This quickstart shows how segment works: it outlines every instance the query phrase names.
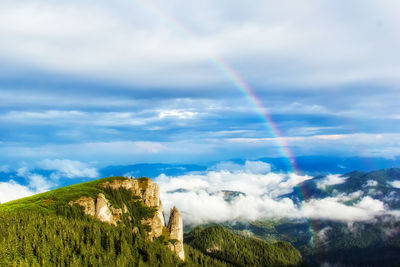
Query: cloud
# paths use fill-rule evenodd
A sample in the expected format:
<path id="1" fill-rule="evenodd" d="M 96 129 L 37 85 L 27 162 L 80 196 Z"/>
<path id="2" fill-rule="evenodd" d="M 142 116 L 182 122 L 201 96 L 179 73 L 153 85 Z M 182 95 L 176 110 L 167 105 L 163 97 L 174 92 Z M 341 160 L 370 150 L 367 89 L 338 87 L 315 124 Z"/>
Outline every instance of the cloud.
<path id="1" fill-rule="evenodd" d="M 400 188 L 400 180 L 396 180 L 396 181 L 391 182 L 391 185 L 396 188 Z"/>
<path id="2" fill-rule="evenodd" d="M 36 193 L 27 187 L 21 185 L 17 183 L 13 180 L 8 181 L 10 182 L 0 182 L 0 193 L 1 191 L 0 198 L 0 203 L 3 203 L 17 199 L 30 196 Z"/>
<path id="3" fill-rule="evenodd" d="M 56 185 L 54 182 L 40 174 L 34 173 L 32 173 L 28 166 L 23 166 L 17 170 L 17 175 L 26 179 L 27 179 L 28 183 L 28 188 L 32 189 L 35 193 L 39 193 L 47 191 Z"/>
<path id="4" fill-rule="evenodd" d="M 38 163 L 39 167 L 45 170 L 56 171 L 51 174 L 52 179 L 61 177 L 66 178 L 80 178 L 84 177 L 91 178 L 95 178 L 99 175 L 96 168 L 88 167 L 87 164 L 77 161 L 70 160 L 64 159 L 56 159 L 52 160 L 46 159 Z"/>
<path id="5" fill-rule="evenodd" d="M 252 147 L 254 149 L 264 146 L 265 147 L 275 147 L 278 140 L 287 143 L 287 146 L 294 148 L 292 152 L 298 155 L 305 154 L 310 155 L 333 154 L 347 156 L 351 153 L 366 157 L 376 157 L 393 158 L 400 155 L 400 134 L 396 133 L 384 133 L 380 134 L 372 133 L 352 133 L 348 134 L 336 134 L 322 135 L 300 136 L 290 136 L 274 138 L 272 137 L 252 137 L 226 138 L 225 141 L 232 144 L 232 146 L 243 146 Z"/>
<path id="6" fill-rule="evenodd" d="M 332 231 L 332 227 L 328 227 L 330 226 L 326 227 L 325 227 L 317 233 L 317 234 L 319 241 L 323 242 L 328 241 L 327 238 L 327 234 L 331 229 Z"/>
<path id="7" fill-rule="evenodd" d="M 47 191 L 51 188 L 55 186 L 55 184 L 51 181 L 42 175 L 36 174 L 28 174 L 27 179 L 28 177 L 29 182 L 28 187 L 34 189 L 35 191 L 35 193 L 41 193 Z"/>
<path id="8" fill-rule="evenodd" d="M 251 6 L 238 2 L 231 3 L 208 1 L 185 8 L 185 12 L 180 12 L 182 3 L 173 1 L 167 3 L 159 1 L 132 3 L 117 0 L 111 9 L 106 1 L 99 1 L 96 6 L 78 1 L 70 1 L 62 4 L 43 1 L 32 3 L 28 1 L 17 4 L 11 1 L 4 1 L 0 15 L 0 33 L 3 41 L 0 50 L 2 56 L 21 64 L 63 73 L 118 80 L 148 86 L 167 85 L 174 86 L 183 85 L 187 86 L 197 83 L 215 84 L 228 81 L 211 61 L 219 54 L 241 72 L 260 83 L 266 80 L 270 83 L 281 84 L 327 84 L 331 85 L 363 81 L 397 82 L 398 61 L 393 56 L 399 42 L 396 29 L 399 25 L 394 12 L 397 3 L 390 1 L 384 4 L 373 1 L 357 1 L 353 3 L 354 10 L 364 10 L 364 12 L 349 13 L 342 3 L 321 4 L 317 1 L 301 1 L 290 8 L 281 3 L 267 3 L 260 0 Z"/>
<path id="9" fill-rule="evenodd" d="M 270 172 L 262 174 L 252 172 L 245 170 L 245 164 L 242 165 L 242 170 L 237 170 L 238 165 L 226 165 L 220 170 L 209 170 L 203 173 L 190 174 L 174 177 L 169 177 L 165 175 L 161 175 L 155 179 L 160 185 L 162 202 L 167 212 L 172 205 L 177 205 L 183 216 L 186 223 L 192 225 L 214 222 L 266 219 L 271 218 L 286 218 L 297 219 L 312 218 L 347 222 L 372 220 L 375 216 L 391 213 L 385 209 L 384 202 L 367 196 L 363 196 L 363 192 L 359 191 L 348 194 L 339 194 L 334 197 L 329 197 L 322 199 L 311 199 L 298 205 L 288 198 L 281 196 L 293 192 L 294 187 L 303 181 L 311 179 L 311 177 L 292 174 L 274 173 Z M 245 193 L 226 201 L 226 191 L 236 191 Z M 336 181 L 333 174 L 328 182 Z M 227 166 L 234 168 L 230 171 L 226 170 Z"/>
<path id="10" fill-rule="evenodd" d="M 246 161 L 245 163 L 244 170 L 251 173 L 258 174 L 267 173 L 271 171 L 271 165 L 267 163 L 265 163 L 261 161 Z"/>
<path id="11" fill-rule="evenodd" d="M 238 172 L 242 171 L 255 174 L 260 174 L 267 173 L 271 171 L 271 165 L 267 163 L 260 161 L 250 161 L 246 160 L 244 165 L 243 165 L 229 161 L 226 161 L 218 163 L 217 164 L 210 167 L 209 170 L 214 171 L 221 171 Z"/>
<path id="12" fill-rule="evenodd" d="M 304 203 L 301 209 L 302 216 L 308 217 L 322 219 L 334 220 L 352 222 L 350 221 L 364 221 L 373 219 L 375 216 L 384 214 L 384 210 L 385 211 L 383 202 L 373 199 L 369 196 L 365 196 L 361 201 L 356 204 L 351 206 L 340 202 L 337 198 L 332 198 L 328 197 L 324 199 L 313 199 L 308 202 Z"/>
<path id="13" fill-rule="evenodd" d="M 81 125 L 108 126 L 132 126 L 143 125 L 148 121 L 152 120 L 152 118 L 146 118 L 130 112 L 86 112 L 71 110 L 46 110 L 41 112 L 19 111 L 12 111 L 0 116 L 0 121 L 2 121 L 15 124 L 16 123 L 27 125 L 31 124 L 38 125 L 63 125 L 67 124 L 72 125 L 76 124 Z"/>
<path id="14" fill-rule="evenodd" d="M 378 185 L 378 182 L 374 180 L 367 180 L 367 182 L 364 186 L 363 184 L 363 187 L 374 187 Z"/>
<path id="15" fill-rule="evenodd" d="M 340 184 L 345 182 L 347 178 L 342 176 L 343 175 L 335 175 L 329 174 L 323 179 L 318 181 L 317 183 L 317 187 L 321 189 L 326 189 L 327 186 L 335 185 L 336 184 Z"/>
<path id="16" fill-rule="evenodd" d="M 9 159 L 12 158 L 19 160 L 23 159 L 25 160 L 37 162 L 47 158 L 73 158 L 80 161 L 84 161 L 88 162 L 93 161 L 102 161 L 124 163 L 131 163 L 133 158 L 140 160 L 153 160 L 161 159 L 154 156 L 160 154 L 165 155 L 169 151 L 175 151 L 180 147 L 185 147 L 183 146 L 175 146 L 173 143 L 167 146 L 161 143 L 148 141 L 140 141 L 136 142 L 130 141 L 115 141 L 111 142 L 92 142 L 69 144 L 49 144 L 47 143 L 42 146 L 26 145 L 28 146 L 12 146 L 0 148 L 0 151 L 7 152 Z"/>
<path id="17" fill-rule="evenodd" d="M 394 157 L 400 155 L 399 124 L 394 122 L 400 114 L 398 104 L 399 60 L 396 55 L 400 42 L 398 34 L 399 22 L 395 11 L 399 4 L 391 0 L 383 4 L 376 1 L 355 1 L 350 9 L 343 3 L 323 3 L 313 0 L 287 4 L 256 0 L 253 6 L 241 2 L 213 1 L 207 0 L 188 5 L 179 1 L 115 1 L 111 8 L 105 0 L 99 0 L 95 4 L 75 0 L 64 2 L 3 0 L 0 5 L 0 106 L 0 122 L 7 130 L 0 132 L 2 163 L 11 164 L 21 160 L 34 161 L 49 158 L 68 158 L 81 161 L 96 161 L 108 164 L 124 162 L 208 162 L 242 158 L 282 157 L 279 141 L 287 142 L 294 155 L 338 155 Z M 268 109 L 284 139 L 275 139 L 258 115 L 259 111 L 239 88 L 242 83 L 248 86 L 261 105 Z"/>
<path id="18" fill-rule="evenodd" d="M 36 163 L 34 169 L 25 164 L 16 170 L 17 176 L 24 178 L 27 182 L 26 186 L 21 185 L 12 180 L 4 183 L 0 183 L 0 191 L 1 193 L 0 198 L 1 198 L 0 202 L 8 201 L 35 194 L 41 193 L 52 189 L 57 186 L 59 179 L 64 178 L 97 178 L 99 175 L 96 168 L 90 167 L 86 164 L 81 162 L 64 159 L 56 159 L 54 160 L 46 159 Z M 45 175 L 41 173 L 43 170 L 51 172 Z M 9 192 L 2 191 L 7 189 L 10 188 Z M 40 170 L 35 169 L 40 167 Z"/>
<path id="19" fill-rule="evenodd" d="M 24 178 L 27 182 L 26 186 L 21 185 L 12 180 L 6 183 L 0 184 L 0 192 L 3 192 L 1 185 L 4 188 L 11 188 L 9 193 L 5 194 L 3 201 L 8 201 L 35 194 L 47 191 L 56 187 L 60 178 L 97 178 L 99 175 L 96 168 L 90 167 L 86 164 L 78 161 L 63 159 L 56 159 L 54 160 L 46 159 L 36 163 L 34 167 L 30 167 L 25 164 L 16 170 L 17 176 Z M 50 171 L 48 174 L 42 174 L 43 170 Z M 19 188 L 21 193 L 16 193 Z M 38 171 L 37 168 L 41 168 Z"/>
<path id="20" fill-rule="evenodd" d="M 161 119 L 169 117 L 175 117 L 181 119 L 190 119 L 198 115 L 198 112 L 189 111 L 175 110 L 162 110 L 164 111 L 160 111 L 159 116 Z"/>

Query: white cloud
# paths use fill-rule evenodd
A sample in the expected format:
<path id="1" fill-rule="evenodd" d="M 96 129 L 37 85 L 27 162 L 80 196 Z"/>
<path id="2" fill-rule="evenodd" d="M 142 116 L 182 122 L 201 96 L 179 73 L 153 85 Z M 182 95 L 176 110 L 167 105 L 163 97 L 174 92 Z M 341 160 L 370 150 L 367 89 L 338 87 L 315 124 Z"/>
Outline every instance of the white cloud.
<path id="1" fill-rule="evenodd" d="M 181 110 L 164 110 L 159 112 L 159 118 L 164 119 L 162 118 L 175 117 L 181 119 L 189 119 L 193 118 L 198 115 L 198 112 L 189 111 Z"/>
<path id="2" fill-rule="evenodd" d="M 233 146 L 244 146 L 256 149 L 260 147 L 274 147 L 279 139 L 280 140 L 286 143 L 291 147 L 299 147 L 300 149 L 298 154 L 303 153 L 312 155 L 325 154 L 326 152 L 342 154 L 348 156 L 349 152 L 362 156 L 369 157 L 374 157 L 393 158 L 400 155 L 400 134 L 396 133 L 383 133 L 379 134 L 369 133 L 353 133 L 351 134 L 334 134 L 322 135 L 300 136 L 291 136 L 275 138 L 256 138 L 252 137 L 226 138 L 225 141 Z"/>
<path id="3" fill-rule="evenodd" d="M 71 110 L 48 110 L 35 112 L 25 111 L 11 111 L 0 116 L 0 121 L 11 123 L 16 123 L 42 125 L 61 125 L 70 124 L 104 126 L 134 126 L 143 125 L 152 120 L 154 121 L 157 117 L 147 117 L 142 115 L 129 112 L 86 112 Z"/>
<path id="4" fill-rule="evenodd" d="M 394 56 L 399 43 L 397 32 L 400 23 L 397 18 L 398 3 L 394 1 L 366 1 L 353 1 L 353 8 L 364 12 L 349 13 L 342 3 L 322 3 L 318 1 L 301 1 L 291 4 L 289 9 L 285 3 L 257 1 L 251 6 L 238 1 L 226 2 L 205 1 L 188 6 L 181 1 L 139 1 L 133 2 L 115 1 L 111 8 L 106 1 L 99 1 L 95 4 L 78 1 L 56 3 L 45 1 L 28 2 L 2 1 L 0 16 L 1 55 L 12 61 L 52 71 L 125 81 L 154 86 L 161 84 L 176 85 L 202 83 L 215 83 L 227 80 L 212 63 L 215 55 L 221 55 L 237 69 L 254 79 L 276 83 L 311 84 L 337 84 L 371 80 L 389 82 L 398 81 L 398 57 Z M 181 12 L 181 6 L 185 6 L 185 12 Z"/>
<path id="5" fill-rule="evenodd" d="M 298 206 L 290 199 L 281 196 L 293 192 L 293 187 L 312 177 L 293 174 L 271 173 L 258 174 L 243 170 L 246 165 L 242 165 L 242 170 L 238 170 L 238 164 L 232 165 L 226 164 L 219 170 L 211 170 L 198 174 L 189 174 L 176 177 L 169 177 L 165 175 L 161 175 L 155 179 L 160 185 L 163 204 L 167 212 L 172 205 L 177 205 L 184 217 L 185 222 L 189 224 L 198 224 L 210 222 L 217 222 L 243 220 L 254 220 L 258 219 L 280 217 L 296 219 L 315 218 L 349 222 L 370 220 L 379 215 L 392 212 L 385 210 L 384 203 L 368 196 L 363 197 L 363 191 L 358 191 L 348 194 L 338 194 L 334 197 L 329 197 L 322 199 L 311 199 Z M 229 202 L 225 200 L 226 196 L 223 190 L 230 191 L 238 191 L 243 193 L 232 199 Z M 336 179 L 330 178 L 331 183 Z M 228 172 L 227 167 L 233 169 Z M 347 204 L 350 200 L 354 204 Z"/>
<path id="6" fill-rule="evenodd" d="M 35 191 L 35 193 L 41 193 L 47 191 L 51 188 L 54 187 L 54 184 L 43 176 L 38 174 L 30 174 L 26 177 L 30 180 L 29 181 L 28 187 L 34 189 Z"/>
<path id="7" fill-rule="evenodd" d="M 35 193 L 39 193 L 44 192 L 55 186 L 54 182 L 48 179 L 42 175 L 34 173 L 31 172 L 28 166 L 23 166 L 17 170 L 17 175 L 26 179 L 27 179 L 28 183 L 28 188 L 32 189 Z"/>
<path id="8" fill-rule="evenodd" d="M 332 227 L 328 227 L 330 226 L 326 227 L 325 227 L 317 233 L 318 239 L 323 242 L 327 241 L 327 234 L 331 229 L 332 231 Z"/>
<path id="9" fill-rule="evenodd" d="M 248 172 L 256 174 L 260 174 L 267 173 L 271 171 L 271 165 L 267 163 L 265 163 L 261 161 L 246 161 L 245 164 L 244 169 L 247 173 Z"/>
<path id="10" fill-rule="evenodd" d="M 347 178 L 340 175 L 334 175 L 330 174 L 323 178 L 323 179 L 318 181 L 317 183 L 317 187 L 321 189 L 326 189 L 327 186 L 335 185 L 336 184 L 340 184 L 345 182 Z"/>
<path id="11" fill-rule="evenodd" d="M 384 204 L 382 201 L 374 199 L 369 196 L 366 196 L 360 200 L 355 206 L 365 210 L 368 210 L 376 212 L 380 212 L 385 210 L 384 205 Z"/>
<path id="12" fill-rule="evenodd" d="M 185 220 L 191 223 L 210 221 L 214 220 L 216 221 L 233 220 L 244 218 L 250 218 L 255 219 L 264 216 L 271 217 L 285 214 L 289 216 L 295 211 L 294 204 L 291 200 L 287 199 L 278 201 L 273 198 L 283 194 L 292 192 L 294 185 L 312 177 L 271 173 L 263 174 L 259 174 L 242 171 L 231 171 L 222 170 L 220 171 L 208 171 L 203 174 L 191 174 L 178 177 L 168 177 L 164 175 L 159 176 L 156 180 L 160 185 L 163 202 L 167 211 L 174 203 L 178 205 L 183 214 L 186 214 Z M 247 196 L 241 196 L 230 203 L 226 203 L 224 199 L 224 194 L 220 190 L 230 190 L 243 192 Z"/>
<path id="13" fill-rule="evenodd" d="M 114 141 L 112 142 L 96 142 L 65 144 L 46 144 L 42 146 L 18 146 L 11 145 L 7 147 L 0 148 L 0 151 L 8 155 L 9 158 L 13 157 L 18 160 L 24 159 L 28 159 L 31 161 L 34 159 L 39 161 L 45 158 L 72 158 L 87 162 L 94 161 L 107 161 L 108 165 L 111 162 L 115 162 L 119 164 L 132 162 L 132 159 L 143 161 L 147 160 L 153 162 L 157 160 L 161 160 L 161 157 L 157 158 L 154 156 L 161 153 L 163 157 L 167 153 L 172 151 L 177 152 L 180 148 L 183 152 L 189 153 L 185 148 L 190 147 L 187 145 L 177 144 L 173 143 L 166 145 L 162 143 L 147 141 Z M 200 145 L 196 151 L 201 151 L 202 147 Z"/>
<path id="14" fill-rule="evenodd" d="M 35 194 L 44 192 L 54 188 L 57 184 L 57 179 L 62 178 L 81 178 L 83 177 L 94 178 L 98 177 L 97 169 L 87 166 L 87 164 L 77 161 L 62 159 L 51 160 L 47 159 L 39 162 L 34 166 L 40 167 L 41 169 L 51 171 L 49 177 L 33 172 L 29 166 L 25 165 L 17 169 L 17 175 L 26 179 L 28 183 L 26 187 L 19 184 L 12 180 L 6 183 L 0 183 L 0 198 L 1 198 L 0 202 L 8 201 Z M 6 188 L 10 188 L 9 192 L 5 192 Z M 21 193 L 17 193 L 19 189 Z M 5 196 L 2 199 L 1 196 Z"/>
<path id="15" fill-rule="evenodd" d="M 354 221 L 361 221 L 370 220 L 374 218 L 374 216 L 381 215 L 385 211 L 383 202 L 371 198 L 369 196 L 365 197 L 359 202 L 353 206 L 347 205 L 342 203 L 336 198 L 332 198 L 328 197 L 323 199 L 313 199 L 308 202 L 304 203 L 301 209 L 301 212 L 303 216 L 307 217 L 323 219 L 345 221 L 349 222 Z"/>
<path id="16" fill-rule="evenodd" d="M 0 182 L 0 202 L 3 203 L 17 199 L 30 196 L 36 193 L 27 187 L 21 185 L 12 180 L 8 181 L 10 182 Z"/>
<path id="17" fill-rule="evenodd" d="M 17 170 L 17 175 L 26 179 L 28 184 L 25 186 L 19 184 L 12 180 L 4 183 L 0 183 L 0 202 L 4 202 L 47 191 L 53 188 L 57 185 L 57 179 L 62 178 L 81 178 L 83 177 L 94 178 L 98 177 L 97 169 L 87 166 L 87 164 L 77 161 L 62 159 L 51 160 L 47 159 L 37 163 L 36 166 L 44 170 L 52 171 L 48 177 L 41 174 L 35 173 L 26 164 L 18 169 Z"/>
<path id="18" fill-rule="evenodd" d="M 368 180 L 367 183 L 362 187 L 374 187 L 378 185 L 378 182 L 374 180 Z"/>
<path id="19" fill-rule="evenodd" d="M 67 178 L 80 178 L 85 177 L 90 178 L 94 178 L 98 177 L 98 173 L 96 168 L 89 167 L 87 164 L 77 161 L 70 160 L 64 159 L 56 159 L 52 160 L 46 159 L 40 162 L 39 162 L 38 166 L 45 170 L 56 171 L 52 174 L 52 178 L 58 178 L 62 177 Z"/>
<path id="20" fill-rule="evenodd" d="M 267 163 L 260 161 L 250 161 L 246 160 L 244 165 L 243 165 L 229 161 L 220 162 L 217 164 L 209 168 L 210 171 L 220 171 L 239 172 L 246 172 L 256 174 L 260 174 L 267 173 L 271 171 L 271 165 Z"/>
<path id="21" fill-rule="evenodd" d="M 26 166 L 22 166 L 24 167 L 20 167 L 17 171 L 17 175 L 21 177 L 24 177 L 30 174 L 29 168 Z"/>
<path id="22" fill-rule="evenodd" d="M 398 188 L 400 188 L 400 180 L 395 180 L 397 181 L 394 181 L 390 183 L 393 187 Z"/>

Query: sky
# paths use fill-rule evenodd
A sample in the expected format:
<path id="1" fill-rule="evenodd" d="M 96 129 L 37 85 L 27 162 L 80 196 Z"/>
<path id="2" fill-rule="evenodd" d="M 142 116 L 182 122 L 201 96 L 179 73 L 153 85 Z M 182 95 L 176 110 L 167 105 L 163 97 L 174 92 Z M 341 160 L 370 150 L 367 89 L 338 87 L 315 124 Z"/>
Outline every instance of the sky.
<path id="1" fill-rule="evenodd" d="M 247 2 L 234 0 L 206 1 L 111 1 L 26 1 L 2 0 L 0 6 L 0 170 L 20 169 L 30 166 L 58 169 L 65 165 L 82 172 L 74 175 L 94 176 L 92 166 L 149 162 L 182 163 L 204 163 L 238 158 L 255 159 L 262 157 L 286 157 L 288 151 L 295 156 L 312 155 L 395 157 L 400 156 L 400 74 L 400 16 L 400 2 L 387 0 L 323 1 L 257 1 Z"/>

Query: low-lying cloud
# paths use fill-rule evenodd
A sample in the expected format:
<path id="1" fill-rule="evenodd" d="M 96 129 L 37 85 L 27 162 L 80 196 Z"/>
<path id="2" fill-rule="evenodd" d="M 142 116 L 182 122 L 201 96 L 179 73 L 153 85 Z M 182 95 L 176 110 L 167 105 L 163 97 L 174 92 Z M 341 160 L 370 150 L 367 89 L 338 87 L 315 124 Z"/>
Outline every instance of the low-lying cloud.
<path id="1" fill-rule="evenodd" d="M 8 201 L 33 195 L 35 192 L 29 189 L 28 187 L 20 185 L 13 180 L 8 181 L 10 182 L 0 182 L 0 193 L 1 191 L 0 198 L 0 203 L 8 202 Z"/>
<path id="2" fill-rule="evenodd" d="M 327 186 L 344 183 L 345 182 L 347 178 L 340 175 L 335 175 L 329 174 L 331 175 L 328 175 L 323 179 L 317 182 L 317 187 L 321 189 L 325 189 Z"/>
<path id="3" fill-rule="evenodd" d="M 392 182 L 391 181 L 391 185 L 396 188 L 400 188 L 400 180 L 396 180 Z"/>
<path id="4" fill-rule="evenodd" d="M 161 189 L 161 196 L 165 208 L 167 212 L 173 205 L 177 205 L 182 214 L 186 223 L 192 225 L 215 222 L 257 220 L 257 219 L 280 218 L 300 219 L 309 218 L 333 220 L 347 222 L 371 220 L 376 216 L 389 212 L 382 201 L 373 198 L 369 196 L 364 196 L 362 191 L 357 191 L 350 194 L 338 194 L 337 196 L 320 199 L 313 199 L 297 204 L 290 198 L 285 195 L 293 192 L 295 186 L 302 182 L 313 178 L 306 175 L 298 175 L 291 173 L 272 173 L 265 166 L 265 172 L 259 173 L 260 168 L 256 168 L 254 172 L 247 166 L 262 166 L 262 162 L 247 162 L 242 165 L 231 163 L 224 163 L 223 168 L 220 164 L 203 173 L 190 174 L 174 177 L 160 175 L 157 179 Z M 345 182 L 344 178 L 339 179 L 339 175 L 330 175 L 322 182 L 321 186 L 325 186 Z M 226 191 L 236 191 L 244 193 L 231 194 Z"/>

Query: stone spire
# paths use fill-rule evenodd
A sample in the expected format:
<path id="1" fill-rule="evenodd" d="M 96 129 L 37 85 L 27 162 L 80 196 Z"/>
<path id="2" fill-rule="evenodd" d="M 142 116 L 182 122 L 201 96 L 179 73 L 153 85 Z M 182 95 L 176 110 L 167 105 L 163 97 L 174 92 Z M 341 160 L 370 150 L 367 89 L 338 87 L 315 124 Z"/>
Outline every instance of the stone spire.
<path id="1" fill-rule="evenodd" d="M 177 208 L 174 206 L 170 211 L 170 216 L 168 224 L 168 228 L 170 233 L 170 238 L 177 241 L 173 244 L 169 245 L 170 249 L 174 252 L 183 260 L 185 259 L 183 243 L 183 222 L 182 217 Z"/>

